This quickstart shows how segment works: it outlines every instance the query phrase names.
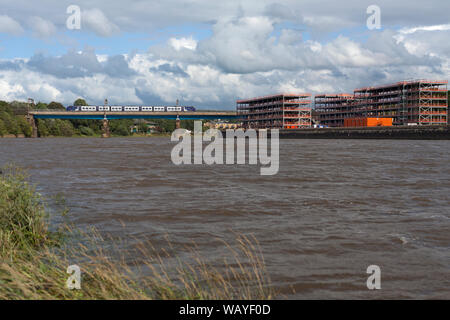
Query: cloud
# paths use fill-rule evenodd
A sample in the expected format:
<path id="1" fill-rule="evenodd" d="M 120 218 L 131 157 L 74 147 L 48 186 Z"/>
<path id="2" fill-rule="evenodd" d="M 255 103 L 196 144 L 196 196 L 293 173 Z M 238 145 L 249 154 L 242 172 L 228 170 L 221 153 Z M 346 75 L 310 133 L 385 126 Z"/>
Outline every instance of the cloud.
<path id="1" fill-rule="evenodd" d="M 69 104 L 81 95 L 90 103 L 100 103 L 107 97 L 111 103 L 124 104 L 174 104 L 177 98 L 183 103 L 201 107 L 235 109 L 235 99 L 284 91 L 320 93 L 335 92 L 350 92 L 356 87 L 393 82 L 410 78 L 448 78 L 450 74 L 450 49 L 448 19 L 449 4 L 431 0 L 426 7 L 413 4 L 417 1 L 389 1 L 381 0 L 383 31 L 370 31 L 366 29 L 366 8 L 369 2 L 349 0 L 345 7 L 339 2 L 318 3 L 312 0 L 271 2 L 267 4 L 259 1 L 228 1 L 215 4 L 202 0 L 187 2 L 168 1 L 155 3 L 130 0 L 127 5 L 99 0 L 95 2 L 95 9 L 89 9 L 93 5 L 86 0 L 79 0 L 80 7 L 87 9 L 82 13 L 81 32 L 93 32 L 103 37 L 120 36 L 96 42 L 100 55 L 90 48 L 79 51 L 73 49 L 58 55 L 36 53 L 29 60 L 6 59 L 0 61 L 0 99 L 25 99 L 31 97 L 47 101 L 54 100 Z M 22 22 L 29 17 L 46 17 L 32 30 L 43 39 L 65 25 L 60 12 L 65 12 L 65 1 L 44 9 L 32 2 L 27 7 L 22 0 L 16 0 L 18 5 L 6 4 L 5 11 L 15 13 L 9 18 Z M 140 31 L 150 36 L 139 38 L 139 45 L 150 46 L 146 53 L 142 49 L 113 55 L 121 41 L 128 41 Z M 169 26 L 173 27 L 163 31 L 163 39 L 152 32 Z M 200 23 L 206 32 L 196 30 Z"/>
<path id="2" fill-rule="evenodd" d="M 16 36 L 21 34 L 25 31 L 24 30 L 20 24 L 17 21 L 10 17 L 6 15 L 0 15 L 0 33 L 5 33 L 9 34 L 16 35 Z"/>
<path id="3" fill-rule="evenodd" d="M 98 35 L 104 37 L 108 37 L 119 32 L 119 27 L 110 21 L 100 9 L 95 8 L 88 10 L 82 11 L 81 20 L 81 28 L 88 27 L 86 28 L 94 32 Z"/>
<path id="4" fill-rule="evenodd" d="M 59 57 L 44 56 L 43 54 L 37 54 L 31 57 L 27 64 L 28 67 L 36 71 L 54 76 L 58 78 L 79 78 L 92 77 L 98 74 L 105 74 L 114 78 L 127 78 L 137 73 L 134 70 L 130 68 L 128 63 L 125 59 L 123 55 L 117 55 L 104 58 L 104 59 L 97 56 L 92 48 L 87 47 L 81 52 L 76 52 L 75 50 L 71 50 L 67 53 Z"/>
<path id="5" fill-rule="evenodd" d="M 183 38 L 185 37 L 177 39 L 178 38 L 170 38 L 168 41 L 169 45 L 173 47 L 174 49 L 178 51 L 182 49 L 184 49 L 195 50 L 197 46 L 197 41 L 192 38 L 193 37 L 187 38 Z"/>
<path id="6" fill-rule="evenodd" d="M 425 26 L 409 28 L 403 28 L 399 30 L 399 33 L 404 34 L 410 34 L 414 33 L 418 31 L 445 31 L 450 30 L 450 24 L 444 24 L 440 25 L 437 25 Z"/>
<path id="7" fill-rule="evenodd" d="M 137 73 L 132 69 L 130 68 L 128 63 L 125 59 L 123 55 L 116 55 L 114 56 L 108 57 L 106 61 L 103 66 L 103 72 L 112 77 L 122 78 L 126 78 L 134 75 Z"/>
<path id="8" fill-rule="evenodd" d="M 60 57 L 49 57 L 42 54 L 37 54 L 31 57 L 27 64 L 27 66 L 39 72 L 45 73 L 60 78 L 73 78 L 91 76 L 95 73 L 98 73 L 102 71 L 102 67 L 95 54 L 93 49 L 87 48 L 83 52 L 79 53 L 74 50 L 72 50 Z"/>
<path id="9" fill-rule="evenodd" d="M 57 29 L 53 23 L 40 17 L 35 16 L 30 19 L 29 24 L 33 30 L 33 34 L 37 37 L 42 38 L 47 38 L 51 36 L 56 33 Z"/>
<path id="10" fill-rule="evenodd" d="M 23 67 L 23 61 L 19 60 L 14 60 L 12 61 L 6 60 L 4 61 L 0 61 L 0 70 L 9 70 L 18 71 L 22 69 Z"/>
<path id="11" fill-rule="evenodd" d="M 189 77 L 189 75 L 181 68 L 177 65 L 173 65 L 168 63 L 165 63 L 158 66 L 159 67 L 154 67 L 150 68 L 151 73 L 152 72 L 160 72 L 173 76 Z"/>

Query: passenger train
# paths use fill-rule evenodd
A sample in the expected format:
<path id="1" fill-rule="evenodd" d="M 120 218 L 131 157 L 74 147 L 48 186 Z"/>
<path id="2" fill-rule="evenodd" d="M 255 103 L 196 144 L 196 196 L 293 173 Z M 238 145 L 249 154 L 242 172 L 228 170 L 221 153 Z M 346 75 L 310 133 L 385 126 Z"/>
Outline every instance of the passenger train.
<path id="1" fill-rule="evenodd" d="M 65 109 L 68 111 L 95 111 L 128 112 L 149 112 L 147 111 L 156 112 L 177 112 L 196 111 L 196 108 L 192 106 L 69 106 Z"/>

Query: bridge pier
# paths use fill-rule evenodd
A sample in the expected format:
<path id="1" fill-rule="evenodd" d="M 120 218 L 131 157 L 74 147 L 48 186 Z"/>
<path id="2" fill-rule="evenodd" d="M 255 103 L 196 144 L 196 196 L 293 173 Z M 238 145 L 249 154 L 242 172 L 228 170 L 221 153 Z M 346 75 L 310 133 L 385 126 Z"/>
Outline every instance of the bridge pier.
<path id="1" fill-rule="evenodd" d="M 103 132 L 102 134 L 102 138 L 109 138 L 111 136 L 110 133 L 109 122 L 106 118 L 106 116 L 103 120 L 103 124 L 102 128 Z"/>
<path id="2" fill-rule="evenodd" d="M 27 122 L 31 125 L 32 129 L 32 133 L 31 138 L 38 138 L 38 133 L 35 119 L 33 115 L 28 114 L 26 117 Z"/>
<path id="3" fill-rule="evenodd" d="M 177 113 L 176 121 L 175 125 L 175 129 L 180 129 L 181 125 L 180 118 L 179 119 L 179 114 Z"/>

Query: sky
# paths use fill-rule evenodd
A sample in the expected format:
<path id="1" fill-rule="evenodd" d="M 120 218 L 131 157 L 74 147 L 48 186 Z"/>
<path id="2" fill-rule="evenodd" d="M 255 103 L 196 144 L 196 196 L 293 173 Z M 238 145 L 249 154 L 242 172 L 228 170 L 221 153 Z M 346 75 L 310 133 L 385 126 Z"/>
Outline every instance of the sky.
<path id="1" fill-rule="evenodd" d="M 182 104 L 209 109 L 235 109 L 235 100 L 277 93 L 352 93 L 355 88 L 384 84 L 409 79 L 431 79 L 448 80 L 450 76 L 450 0 L 417 1 L 413 0 L 361 0 L 335 1 L 303 0 L 271 1 L 257 0 L 223 1 L 199 0 L 179 1 L 175 0 L 155 1 L 130 0 L 126 1 L 86 0 L 0 0 L 0 100 L 8 101 L 32 99 L 45 102 L 57 101 L 69 106 L 78 98 L 83 98 L 90 104 L 102 104 L 106 97 L 111 104 L 174 104 L 178 98 Z M 379 15 L 369 7 L 374 5 L 379 9 Z"/>

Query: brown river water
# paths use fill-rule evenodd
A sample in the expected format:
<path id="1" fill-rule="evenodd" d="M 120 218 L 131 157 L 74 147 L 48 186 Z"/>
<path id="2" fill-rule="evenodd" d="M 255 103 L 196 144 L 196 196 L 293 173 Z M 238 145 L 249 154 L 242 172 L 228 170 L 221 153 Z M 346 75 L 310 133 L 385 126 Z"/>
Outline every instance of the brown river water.
<path id="1" fill-rule="evenodd" d="M 260 244 L 273 285 L 280 294 L 279 298 L 297 299 L 366 298 L 450 298 L 450 141 L 366 140 L 280 140 L 280 172 L 273 176 L 260 176 L 259 166 L 245 165 L 174 165 L 169 155 L 174 144 L 163 138 L 80 138 L 0 139 L 0 166 L 12 162 L 29 170 L 32 181 L 39 185 L 39 191 L 47 197 L 63 194 L 70 212 L 69 220 L 81 228 L 92 226 L 103 232 L 125 239 L 123 250 L 141 238 L 150 238 L 154 246 L 163 246 L 168 235 L 177 251 L 182 253 L 185 245 L 195 242 L 201 255 L 213 260 L 219 257 L 226 247 L 218 239 L 232 241 L 236 233 L 255 236 Z M 381 290 L 367 290 L 367 267 L 374 264 L 381 268 Z"/>

